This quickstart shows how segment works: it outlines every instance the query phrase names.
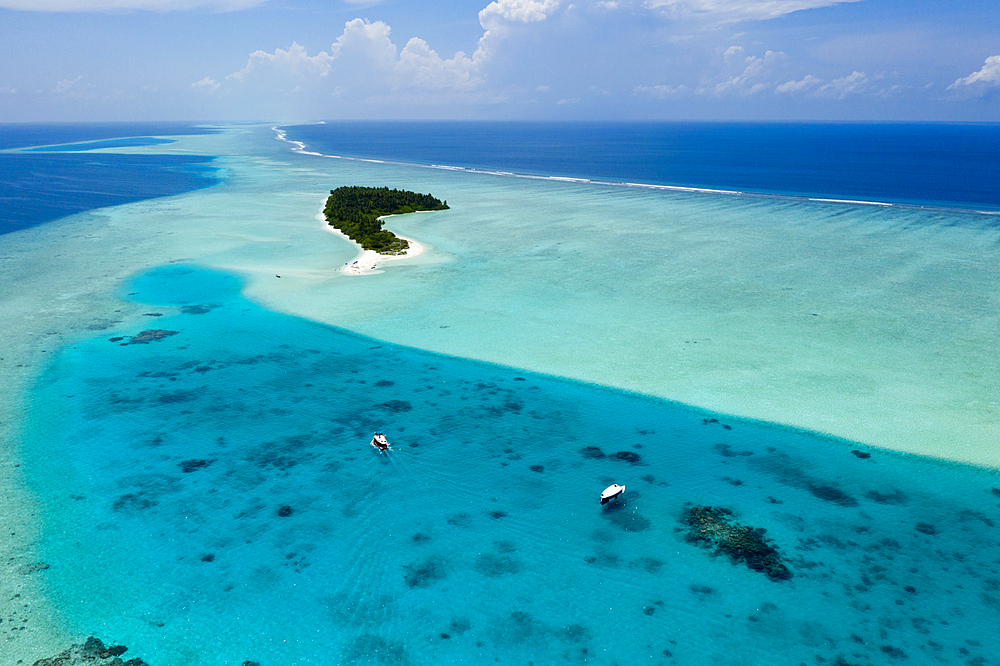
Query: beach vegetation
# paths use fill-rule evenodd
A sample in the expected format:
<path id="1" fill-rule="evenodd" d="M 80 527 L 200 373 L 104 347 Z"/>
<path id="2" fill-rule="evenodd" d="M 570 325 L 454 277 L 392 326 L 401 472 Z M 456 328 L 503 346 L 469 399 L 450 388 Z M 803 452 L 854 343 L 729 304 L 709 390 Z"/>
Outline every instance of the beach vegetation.
<path id="1" fill-rule="evenodd" d="M 330 191 L 324 210 L 324 216 L 328 223 L 346 235 L 365 250 L 372 250 L 381 254 L 402 254 L 408 249 L 408 242 L 383 228 L 383 217 L 420 211 L 448 210 L 447 202 L 436 199 L 432 195 L 382 187 L 345 186 Z"/>

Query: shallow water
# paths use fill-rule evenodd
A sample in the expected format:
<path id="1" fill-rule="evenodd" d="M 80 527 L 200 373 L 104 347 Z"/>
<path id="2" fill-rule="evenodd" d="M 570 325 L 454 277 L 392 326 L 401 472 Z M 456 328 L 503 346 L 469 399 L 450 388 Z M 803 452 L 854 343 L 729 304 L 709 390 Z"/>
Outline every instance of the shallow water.
<path id="1" fill-rule="evenodd" d="M 998 648 L 1000 480 L 995 472 L 879 450 L 885 446 L 996 466 L 997 234 L 985 216 L 547 182 L 292 154 L 265 128 L 242 128 L 127 152 L 217 155 L 221 184 L 210 189 L 86 213 L 3 237 L 5 346 L 0 371 L 12 389 L 5 401 L 4 433 L 16 436 L 44 530 L 31 555 L 50 568 L 33 570 L 73 635 L 98 634 L 154 664 L 471 663 L 819 663 L 992 663 Z M 356 251 L 313 219 L 327 190 L 343 184 L 390 184 L 448 199 L 448 212 L 393 218 L 390 228 L 429 245 L 426 254 L 362 278 L 336 272 Z M 743 524 L 766 529 L 794 575 L 778 582 L 686 542 L 676 530 L 685 504 L 729 507 Z M 611 482 L 627 484 L 626 502 L 602 510 L 596 497 Z M 734 413 L 841 434 L 866 445 L 735 417 Z M 366 444 L 375 428 L 384 430 L 397 451 L 381 457 Z"/>
<path id="2" fill-rule="evenodd" d="M 466 663 L 815 663 L 817 658 L 862 663 L 956 663 L 997 654 L 1000 571 L 996 556 L 1000 481 L 991 473 L 891 454 L 805 433 L 698 411 L 663 401 L 396 346 L 265 310 L 242 299 L 237 278 L 184 266 L 151 270 L 128 285 L 129 297 L 148 308 L 145 339 L 139 327 L 116 328 L 62 351 L 37 392 L 29 474 L 45 504 L 49 536 L 41 550 L 58 604 L 83 628 L 127 645 L 152 663 L 190 664 Z M 685 542 L 678 522 L 686 504 L 730 507 L 744 524 L 765 528 L 794 574 L 790 581 L 777 581 Z M 612 481 L 627 485 L 625 502 L 601 508 L 596 497 Z M 386 433 L 396 451 L 381 456 L 368 445 L 373 424 Z"/>

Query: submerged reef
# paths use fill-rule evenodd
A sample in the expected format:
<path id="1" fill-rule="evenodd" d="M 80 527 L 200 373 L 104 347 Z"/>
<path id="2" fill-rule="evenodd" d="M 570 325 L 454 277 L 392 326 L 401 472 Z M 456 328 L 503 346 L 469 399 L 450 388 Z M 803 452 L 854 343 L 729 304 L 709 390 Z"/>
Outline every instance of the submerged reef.
<path id="1" fill-rule="evenodd" d="M 119 645 L 105 646 L 101 640 L 95 637 L 89 637 L 83 645 L 75 645 L 53 657 L 40 659 L 34 662 L 33 666 L 74 666 L 86 664 L 90 666 L 149 666 L 146 662 L 138 658 L 122 661 L 119 657 L 129 649 L 125 646 Z"/>
<path id="2" fill-rule="evenodd" d="M 706 506 L 688 508 L 682 516 L 681 522 L 686 529 L 685 538 L 687 542 L 709 548 L 714 547 L 716 554 L 728 554 L 734 564 L 743 561 L 752 570 L 763 572 L 772 580 L 786 580 L 792 578 L 792 573 L 782 561 L 776 548 L 767 543 L 764 537 L 765 529 L 741 525 L 732 520 L 733 512 L 729 509 Z"/>
<path id="3" fill-rule="evenodd" d="M 141 332 L 132 338 L 127 342 L 120 343 L 122 347 L 132 344 L 147 344 L 151 342 L 158 341 L 177 334 L 180 332 L 161 329 L 150 329 Z M 114 342 L 123 338 L 117 338 L 113 340 Z"/>

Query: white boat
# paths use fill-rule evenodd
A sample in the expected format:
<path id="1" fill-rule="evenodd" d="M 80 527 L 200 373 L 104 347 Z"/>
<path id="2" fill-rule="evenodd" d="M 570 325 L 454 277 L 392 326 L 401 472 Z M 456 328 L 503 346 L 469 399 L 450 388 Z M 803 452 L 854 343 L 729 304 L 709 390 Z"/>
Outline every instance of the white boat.
<path id="1" fill-rule="evenodd" d="M 602 491 L 600 503 L 603 505 L 608 503 L 614 500 L 623 494 L 625 490 L 625 486 L 616 484 L 613 484 Z"/>
<path id="2" fill-rule="evenodd" d="M 390 451 L 392 450 L 384 434 L 376 432 L 373 437 L 370 443 L 376 449 L 381 452 L 384 451 Z"/>

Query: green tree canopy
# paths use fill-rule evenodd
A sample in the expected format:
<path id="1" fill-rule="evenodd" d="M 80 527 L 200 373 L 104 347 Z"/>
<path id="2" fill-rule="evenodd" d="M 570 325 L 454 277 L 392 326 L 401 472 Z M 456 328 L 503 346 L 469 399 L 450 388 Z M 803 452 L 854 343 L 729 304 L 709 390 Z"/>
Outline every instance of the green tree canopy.
<path id="1" fill-rule="evenodd" d="M 408 247 L 407 241 L 382 228 L 382 222 L 379 218 L 387 215 L 402 214 L 420 211 L 444 210 L 449 208 L 446 201 L 438 200 L 431 195 L 396 189 L 355 186 L 344 186 L 331 191 L 324 209 L 324 215 L 327 222 L 356 242 L 365 250 L 373 250 L 382 254 L 402 254 Z"/>

